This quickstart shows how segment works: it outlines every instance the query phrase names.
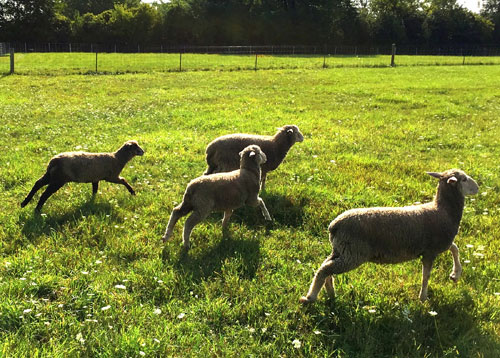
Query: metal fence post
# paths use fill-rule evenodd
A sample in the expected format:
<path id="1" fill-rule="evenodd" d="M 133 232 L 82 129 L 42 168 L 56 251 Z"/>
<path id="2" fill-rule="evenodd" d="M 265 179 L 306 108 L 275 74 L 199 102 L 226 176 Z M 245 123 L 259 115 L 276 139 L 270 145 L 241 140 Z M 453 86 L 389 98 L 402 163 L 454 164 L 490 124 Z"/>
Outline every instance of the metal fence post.
<path id="1" fill-rule="evenodd" d="M 255 65 L 254 69 L 256 72 L 257 68 L 257 60 L 258 56 L 256 51 L 255 56 Z"/>
<path id="2" fill-rule="evenodd" d="M 98 53 L 96 50 L 95 55 L 95 71 L 97 74 L 98 70 Z"/>
<path id="3" fill-rule="evenodd" d="M 182 70 L 182 51 L 180 51 L 179 64 L 179 72 L 183 71 Z"/>
<path id="4" fill-rule="evenodd" d="M 15 70 L 14 65 L 15 65 L 14 58 L 14 49 L 12 46 L 10 49 L 10 74 L 14 74 Z"/>
<path id="5" fill-rule="evenodd" d="M 391 67 L 394 67 L 395 65 L 395 60 L 396 48 L 396 44 L 393 43 L 392 46 L 391 64 Z"/>

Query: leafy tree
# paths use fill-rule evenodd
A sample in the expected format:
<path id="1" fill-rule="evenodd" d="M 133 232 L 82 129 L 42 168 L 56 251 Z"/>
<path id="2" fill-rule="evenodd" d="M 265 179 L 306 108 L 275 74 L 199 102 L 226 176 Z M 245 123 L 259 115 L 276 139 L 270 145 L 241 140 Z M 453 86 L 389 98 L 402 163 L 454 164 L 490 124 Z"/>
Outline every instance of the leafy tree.
<path id="1" fill-rule="evenodd" d="M 18 41 L 46 41 L 51 39 L 51 27 L 55 14 L 54 10 L 55 4 L 55 0 L 0 0 L 0 37 L 5 41 L 17 40 Z"/>
<path id="2" fill-rule="evenodd" d="M 500 45 L 500 0 L 487 0 L 481 12 L 481 15 L 492 22 L 494 26 L 494 30 L 492 34 L 492 40 L 496 45 Z"/>

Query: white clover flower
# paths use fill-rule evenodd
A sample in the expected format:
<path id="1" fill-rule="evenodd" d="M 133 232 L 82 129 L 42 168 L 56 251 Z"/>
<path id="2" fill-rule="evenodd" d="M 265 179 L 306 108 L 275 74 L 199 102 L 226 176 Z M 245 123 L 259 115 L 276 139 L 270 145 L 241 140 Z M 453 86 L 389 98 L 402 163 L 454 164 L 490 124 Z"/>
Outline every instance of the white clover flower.
<path id="1" fill-rule="evenodd" d="M 432 316 L 436 316 L 437 314 L 437 312 L 435 311 L 429 311 L 428 313 Z"/>
<path id="2" fill-rule="evenodd" d="M 23 309 L 23 314 L 26 314 L 32 312 L 32 309 L 25 309 L 24 311 Z"/>
<path id="3" fill-rule="evenodd" d="M 293 344 L 294 348 L 299 349 L 301 347 L 301 343 L 300 340 L 296 339 L 292 341 L 292 346 Z"/>
<path id="4" fill-rule="evenodd" d="M 115 285 L 115 288 L 120 289 L 121 289 L 125 290 L 126 288 L 126 286 L 119 284 Z"/>
<path id="5" fill-rule="evenodd" d="M 103 311 L 105 311 L 111 308 L 111 306 L 109 305 L 105 306 L 100 309 Z"/>
<path id="6" fill-rule="evenodd" d="M 75 338 L 76 338 L 77 341 L 83 345 L 85 343 L 85 339 L 83 337 L 82 333 L 78 333 Z"/>
<path id="7" fill-rule="evenodd" d="M 185 317 L 185 313 L 181 313 L 176 317 L 179 319 L 183 319 Z"/>
<path id="8" fill-rule="evenodd" d="M 157 315 L 160 315 L 162 313 L 161 309 L 157 308 L 155 309 L 154 309 L 153 313 Z"/>

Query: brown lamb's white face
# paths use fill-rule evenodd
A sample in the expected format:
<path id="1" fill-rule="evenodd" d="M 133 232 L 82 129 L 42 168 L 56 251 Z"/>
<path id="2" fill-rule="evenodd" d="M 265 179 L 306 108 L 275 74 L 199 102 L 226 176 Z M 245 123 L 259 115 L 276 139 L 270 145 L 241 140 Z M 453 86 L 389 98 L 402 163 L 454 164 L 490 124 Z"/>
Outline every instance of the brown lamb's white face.
<path id="1" fill-rule="evenodd" d="M 441 180 L 445 181 L 449 185 L 456 186 L 458 189 L 464 196 L 477 194 L 479 187 L 475 180 L 469 176 L 463 171 L 458 169 L 451 169 L 441 173 L 428 172 L 428 174 Z"/>

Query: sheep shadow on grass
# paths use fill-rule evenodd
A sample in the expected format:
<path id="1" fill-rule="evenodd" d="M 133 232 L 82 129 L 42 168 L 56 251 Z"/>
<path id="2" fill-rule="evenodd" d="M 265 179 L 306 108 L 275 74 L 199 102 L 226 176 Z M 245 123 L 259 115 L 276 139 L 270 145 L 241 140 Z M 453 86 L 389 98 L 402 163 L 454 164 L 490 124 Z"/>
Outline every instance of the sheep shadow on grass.
<path id="1" fill-rule="evenodd" d="M 23 227 L 21 231 L 26 238 L 31 241 L 42 235 L 48 235 L 52 230 L 57 230 L 62 226 L 66 224 L 75 225 L 85 217 L 88 216 L 94 216 L 113 215 L 113 207 L 110 203 L 104 202 L 96 202 L 92 200 L 81 204 L 70 211 L 62 213 L 41 214 L 31 211 L 22 213 L 19 218 L 19 222 Z"/>
<path id="2" fill-rule="evenodd" d="M 222 238 L 213 246 L 201 248 L 197 253 L 192 249 L 187 252 L 179 248 L 176 255 L 171 252 L 171 245 L 166 245 L 163 251 L 162 256 L 164 262 L 170 261 L 175 269 L 187 274 L 192 278 L 194 282 L 214 276 L 221 272 L 224 264 L 229 257 L 237 261 L 239 276 L 244 279 L 253 279 L 260 264 L 260 245 L 258 239 L 234 238 L 230 232 L 226 231 L 222 234 Z"/>
<path id="3" fill-rule="evenodd" d="M 397 306 L 386 302 L 373 307 L 368 303 L 360 308 L 360 298 L 348 297 L 349 295 L 324 302 L 319 301 L 305 308 L 315 324 L 316 329 L 323 333 L 318 337 L 323 345 L 331 352 L 344 352 L 346 356 L 369 357 L 421 357 L 426 356 L 441 357 L 451 355 L 469 357 L 476 356 L 493 357 L 492 352 L 500 352 L 500 342 L 493 332 L 480 327 L 476 315 L 477 305 L 469 293 L 462 291 L 460 295 L 446 297 L 443 293 L 436 292 L 429 302 L 429 307 L 422 307 L 420 302 L 401 303 Z"/>
<path id="4" fill-rule="evenodd" d="M 265 193 L 260 195 L 264 201 L 272 219 L 272 222 L 267 222 L 264 218 L 260 208 L 245 206 L 234 211 L 229 223 L 229 227 L 233 223 L 247 226 L 249 230 L 255 229 L 261 227 L 266 227 L 268 230 L 275 226 L 292 227 L 302 227 L 304 220 L 304 208 L 308 203 L 307 198 L 301 198 L 295 202 L 293 202 L 285 196 L 272 193 Z M 223 215 L 220 213 L 210 215 L 207 221 L 214 223 L 221 222 Z"/>

